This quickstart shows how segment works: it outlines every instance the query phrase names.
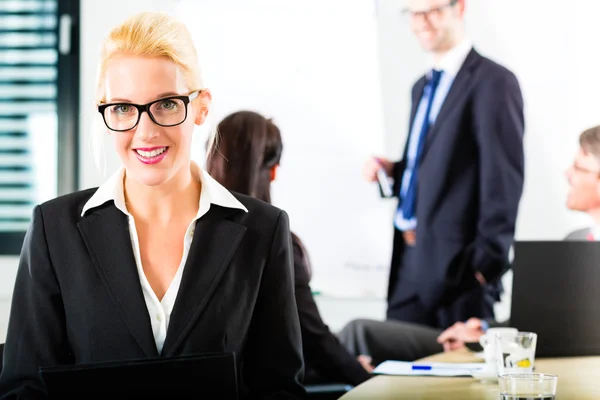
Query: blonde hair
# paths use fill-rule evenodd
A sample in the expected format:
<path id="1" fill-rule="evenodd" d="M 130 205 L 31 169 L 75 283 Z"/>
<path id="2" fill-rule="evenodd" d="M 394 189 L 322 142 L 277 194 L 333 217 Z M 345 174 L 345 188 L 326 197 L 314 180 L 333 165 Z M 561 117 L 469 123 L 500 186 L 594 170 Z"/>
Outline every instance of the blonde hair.
<path id="1" fill-rule="evenodd" d="M 103 44 L 101 52 L 101 58 L 97 80 L 96 101 L 99 103 L 105 100 L 105 75 L 108 62 L 116 56 L 123 55 L 146 57 L 166 58 L 178 65 L 183 72 L 185 81 L 191 91 L 202 89 L 202 81 L 196 49 L 191 36 L 185 25 L 167 13 L 159 12 L 143 12 L 129 18 L 110 32 Z"/>
<path id="2" fill-rule="evenodd" d="M 142 12 L 127 19 L 112 30 L 102 44 L 100 60 L 97 74 L 95 100 L 96 104 L 104 102 L 106 94 L 105 77 L 107 66 L 110 60 L 121 55 L 155 58 L 165 58 L 177 64 L 181 69 L 186 83 L 190 91 L 203 89 L 203 81 L 198 59 L 198 55 L 192 37 L 185 24 L 167 13 L 161 12 Z M 93 151 L 95 156 L 98 167 L 103 171 L 103 164 L 97 151 Z M 211 134 L 208 142 L 213 143 L 215 135 Z M 94 148 L 98 147 L 93 144 Z"/>

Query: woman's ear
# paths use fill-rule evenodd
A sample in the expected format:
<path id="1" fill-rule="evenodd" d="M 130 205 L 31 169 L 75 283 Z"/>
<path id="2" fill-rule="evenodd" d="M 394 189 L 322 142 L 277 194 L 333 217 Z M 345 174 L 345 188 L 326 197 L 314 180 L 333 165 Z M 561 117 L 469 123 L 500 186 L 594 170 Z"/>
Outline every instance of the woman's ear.
<path id="1" fill-rule="evenodd" d="M 211 93 L 209 89 L 203 89 L 199 94 L 197 98 L 193 101 L 195 113 L 195 117 L 194 122 L 197 125 L 202 125 L 206 121 L 212 99 Z"/>
<path id="2" fill-rule="evenodd" d="M 270 175 L 270 181 L 272 182 L 276 179 L 277 171 L 279 164 L 277 164 L 272 167 L 271 166 Z"/>

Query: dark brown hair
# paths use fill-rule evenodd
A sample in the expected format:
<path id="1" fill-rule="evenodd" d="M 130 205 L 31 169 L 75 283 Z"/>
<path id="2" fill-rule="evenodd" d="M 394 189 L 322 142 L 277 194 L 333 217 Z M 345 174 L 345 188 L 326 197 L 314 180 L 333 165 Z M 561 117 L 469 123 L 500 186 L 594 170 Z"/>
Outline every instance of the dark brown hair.
<path id="1" fill-rule="evenodd" d="M 280 163 L 283 146 L 279 128 L 270 120 L 255 112 L 249 111 L 238 111 L 227 116 L 220 122 L 217 128 L 217 140 L 214 148 L 208 150 L 207 167 L 207 172 L 227 189 L 254 197 L 271 204 L 270 188 L 272 167 Z"/>
<path id="2" fill-rule="evenodd" d="M 217 128 L 217 137 L 214 143 L 214 148 L 208 149 L 207 172 L 222 185 L 229 190 L 254 197 L 271 204 L 270 188 L 271 180 L 271 169 L 280 163 L 283 147 L 280 130 L 272 121 L 255 112 L 249 111 L 239 111 L 226 116 L 219 124 Z M 313 275 L 308 253 L 301 240 L 292 232 L 293 243 L 298 246 L 300 251 L 299 256 L 308 273 L 309 279 Z"/>

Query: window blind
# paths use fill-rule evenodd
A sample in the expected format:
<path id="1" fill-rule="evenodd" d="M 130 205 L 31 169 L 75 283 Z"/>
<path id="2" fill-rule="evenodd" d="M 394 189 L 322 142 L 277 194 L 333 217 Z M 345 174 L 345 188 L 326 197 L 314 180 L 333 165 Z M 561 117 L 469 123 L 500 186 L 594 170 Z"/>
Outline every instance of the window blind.
<path id="1" fill-rule="evenodd" d="M 20 241 L 29 224 L 33 206 L 39 202 L 56 195 L 57 165 L 57 99 L 58 77 L 58 0 L 0 0 L 0 240 Z"/>

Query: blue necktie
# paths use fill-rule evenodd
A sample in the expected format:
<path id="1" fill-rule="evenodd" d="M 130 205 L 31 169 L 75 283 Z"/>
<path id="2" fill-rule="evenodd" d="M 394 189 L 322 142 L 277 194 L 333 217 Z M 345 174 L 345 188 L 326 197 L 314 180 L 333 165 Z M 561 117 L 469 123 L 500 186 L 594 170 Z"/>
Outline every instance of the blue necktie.
<path id="1" fill-rule="evenodd" d="M 428 83 L 429 89 L 429 96 L 426 111 L 420 132 L 411 176 L 408 188 L 402 202 L 402 214 L 405 220 L 410 220 L 415 216 L 417 187 L 418 183 L 418 168 L 423 147 L 426 140 L 426 136 L 430 127 L 430 114 L 435 93 L 443 71 L 433 69 L 431 78 Z"/>

